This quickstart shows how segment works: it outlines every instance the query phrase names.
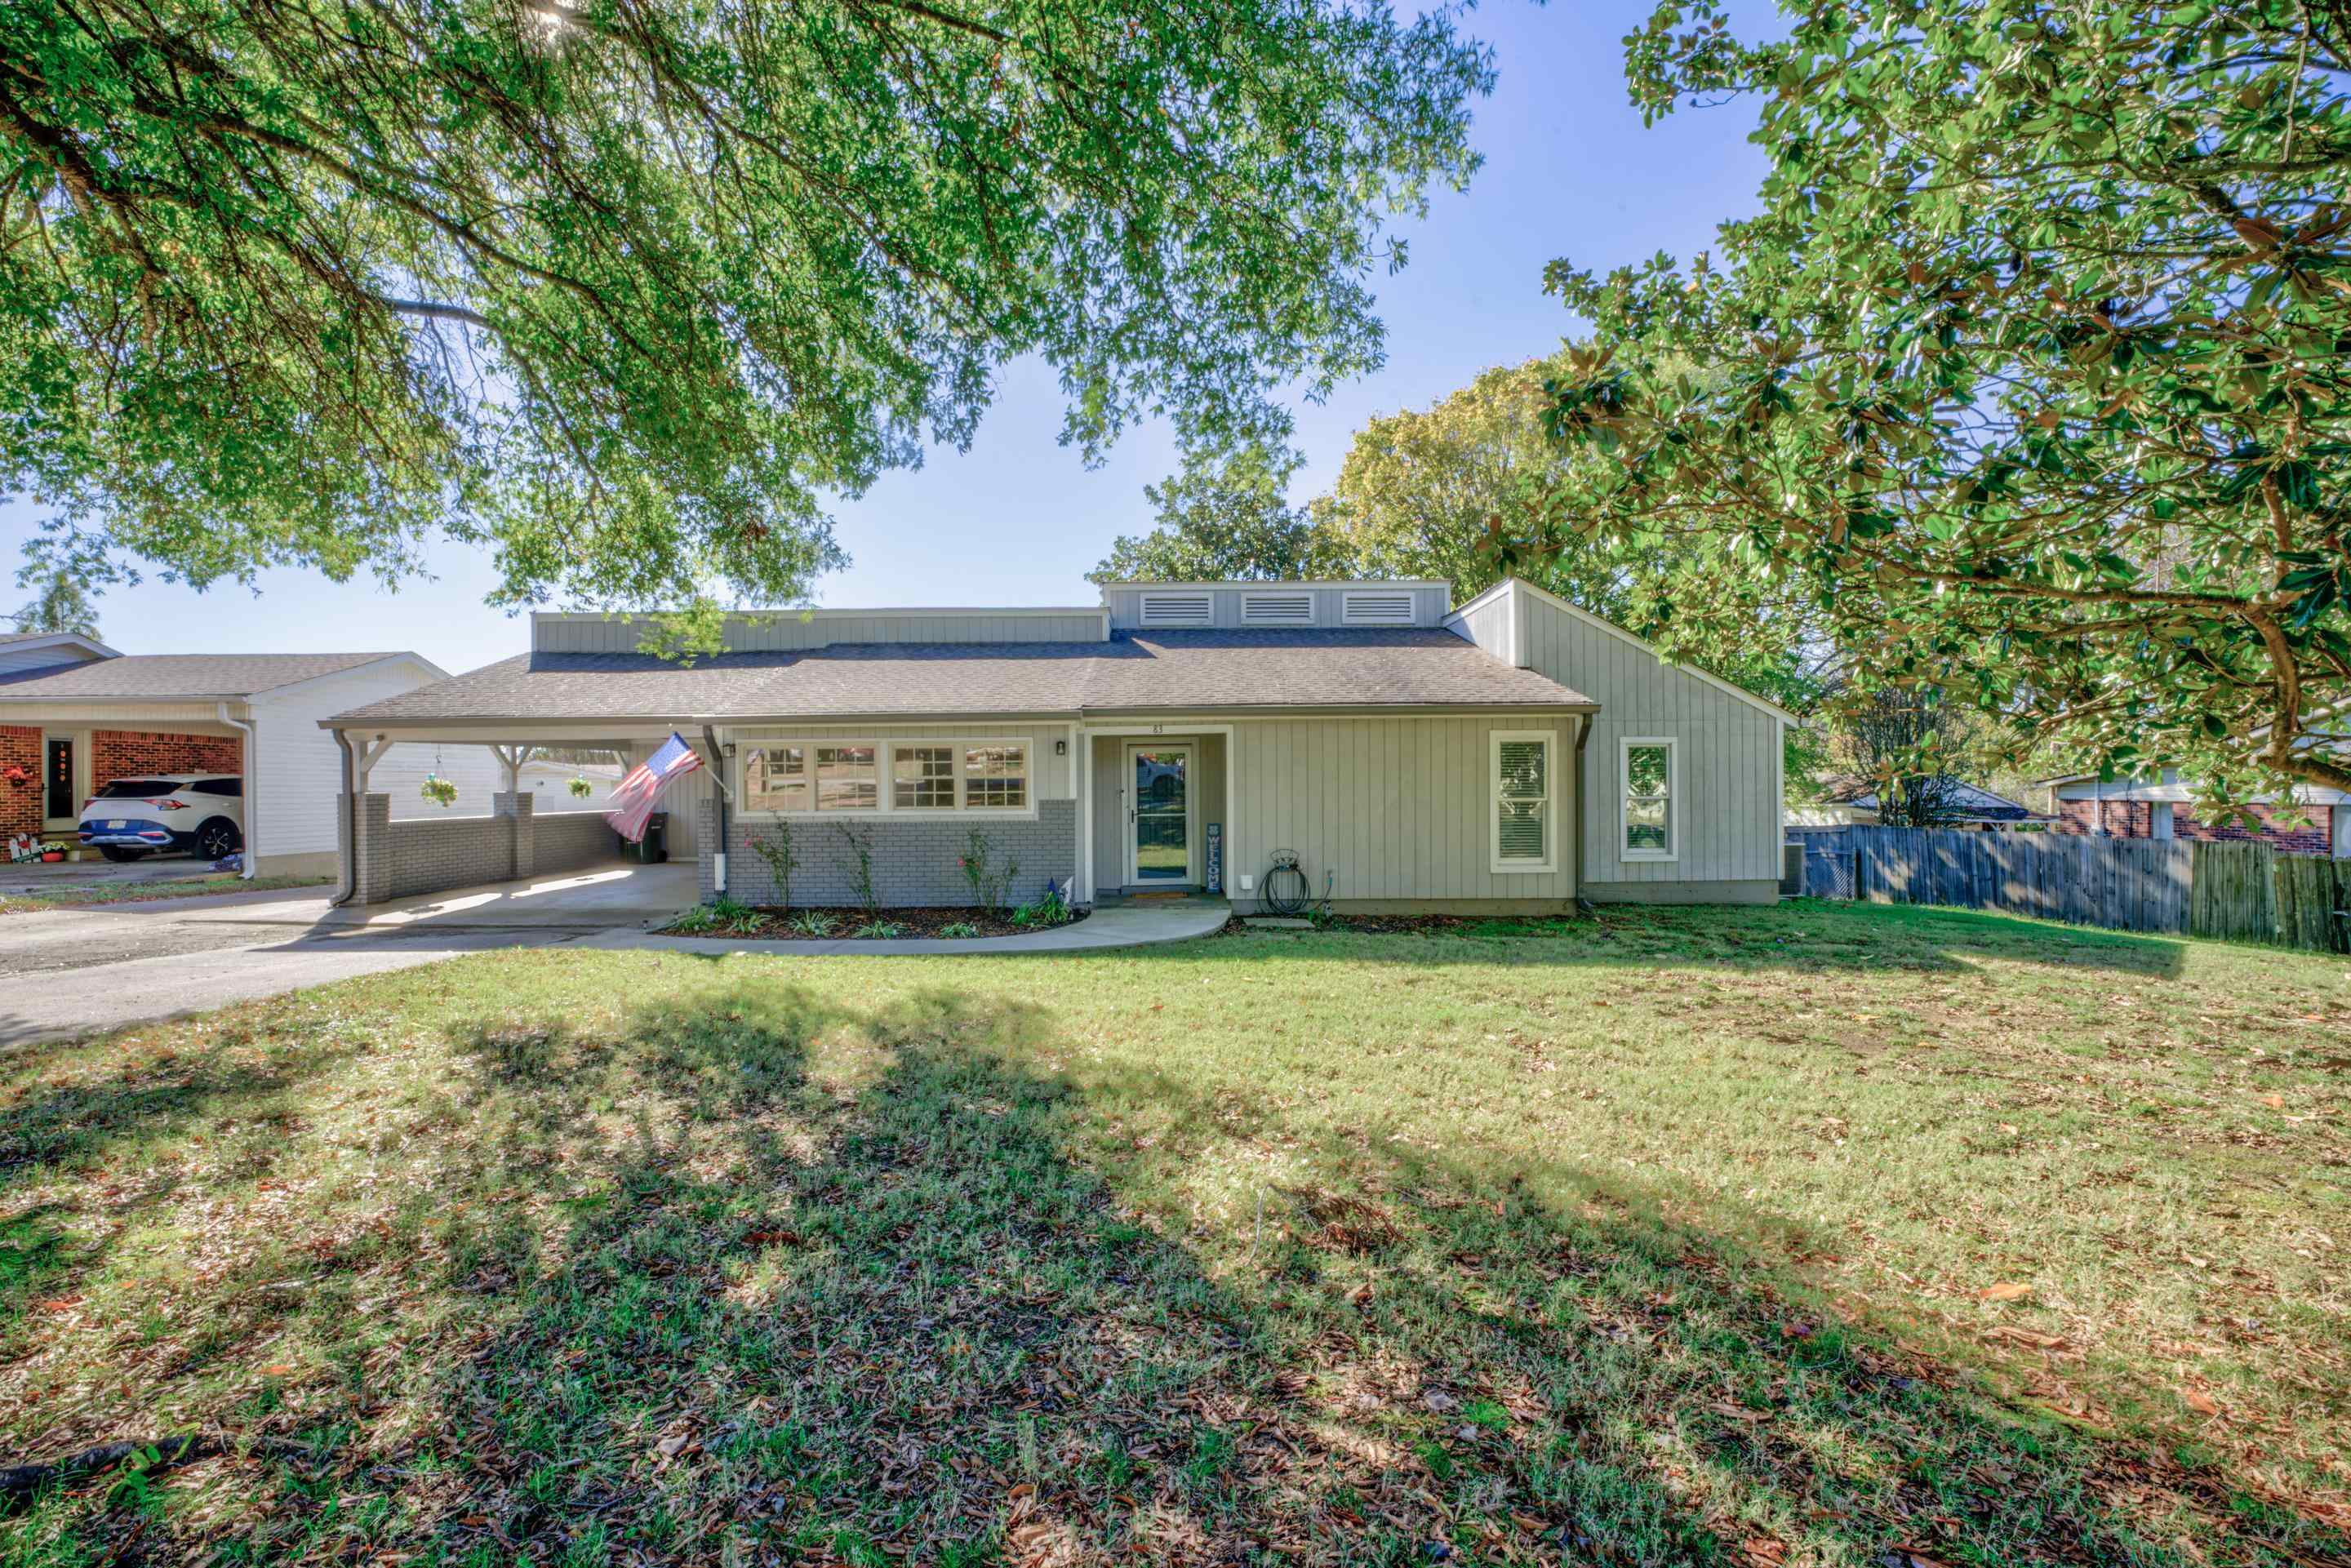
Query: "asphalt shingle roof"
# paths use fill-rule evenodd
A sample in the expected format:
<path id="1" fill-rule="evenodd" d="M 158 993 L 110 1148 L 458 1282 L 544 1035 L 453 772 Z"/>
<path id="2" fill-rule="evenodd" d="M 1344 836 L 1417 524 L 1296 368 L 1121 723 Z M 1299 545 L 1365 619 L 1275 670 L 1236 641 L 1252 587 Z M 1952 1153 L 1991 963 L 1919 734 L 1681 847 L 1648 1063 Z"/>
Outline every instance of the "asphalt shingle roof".
<path id="1" fill-rule="evenodd" d="M 26 701 L 216 699 L 240 697 L 356 667 L 392 655 L 378 652 L 294 654 L 181 654 L 126 655 L 0 674 L 0 703 Z"/>
<path id="2" fill-rule="evenodd" d="M 1030 713 L 1065 714 L 1191 708 L 1325 706 L 1554 706 L 1585 705 L 1587 698 L 1539 674 L 1499 663 L 1458 635 L 1434 629 L 1123 632 L 1107 643 L 942 644 L 888 643 L 840 644 L 804 652 L 725 654 L 684 665 L 645 654 L 533 653 L 340 715 L 336 722 L 356 726 L 490 719 L 713 719 Z"/>

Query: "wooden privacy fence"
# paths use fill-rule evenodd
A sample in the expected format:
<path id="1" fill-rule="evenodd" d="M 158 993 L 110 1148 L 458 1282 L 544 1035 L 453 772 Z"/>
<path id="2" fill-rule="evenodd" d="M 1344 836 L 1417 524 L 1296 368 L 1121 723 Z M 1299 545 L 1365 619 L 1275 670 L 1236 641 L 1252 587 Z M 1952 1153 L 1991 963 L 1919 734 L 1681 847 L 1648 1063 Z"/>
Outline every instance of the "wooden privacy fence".
<path id="1" fill-rule="evenodd" d="M 1852 896 L 1869 900 L 1981 908 L 2129 931 L 2173 933 L 2274 943 L 2318 951 L 2351 952 L 2351 861 L 2280 854 L 2265 843 L 2118 838 L 2085 835 L 1854 827 L 1841 830 L 1829 843 L 1815 838 L 1806 860 L 1806 891 L 1822 892 L 1842 878 L 1842 868 L 1827 867 L 1816 877 L 1814 862 L 1850 854 Z"/>

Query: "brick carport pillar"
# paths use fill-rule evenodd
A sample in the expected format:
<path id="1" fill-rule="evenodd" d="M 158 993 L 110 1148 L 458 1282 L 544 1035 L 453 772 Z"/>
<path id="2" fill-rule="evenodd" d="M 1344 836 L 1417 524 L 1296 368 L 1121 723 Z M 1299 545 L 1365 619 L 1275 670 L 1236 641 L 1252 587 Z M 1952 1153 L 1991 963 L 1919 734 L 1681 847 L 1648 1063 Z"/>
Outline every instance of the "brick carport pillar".
<path id="1" fill-rule="evenodd" d="M 508 821 L 510 856 L 508 876 L 512 879 L 527 879 L 535 875 L 535 835 L 534 796 L 517 789 L 513 792 L 500 792 L 492 796 L 492 816 Z"/>

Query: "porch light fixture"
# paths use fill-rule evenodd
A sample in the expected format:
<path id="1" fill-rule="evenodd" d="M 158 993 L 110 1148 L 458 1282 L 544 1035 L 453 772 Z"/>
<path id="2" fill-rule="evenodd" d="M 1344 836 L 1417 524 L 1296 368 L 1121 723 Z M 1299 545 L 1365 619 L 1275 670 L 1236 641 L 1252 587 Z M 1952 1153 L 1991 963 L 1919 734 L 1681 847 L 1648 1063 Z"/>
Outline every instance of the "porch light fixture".
<path id="1" fill-rule="evenodd" d="M 1056 739 L 1054 744 L 1056 756 L 1067 756 L 1068 743 L 1066 738 Z"/>

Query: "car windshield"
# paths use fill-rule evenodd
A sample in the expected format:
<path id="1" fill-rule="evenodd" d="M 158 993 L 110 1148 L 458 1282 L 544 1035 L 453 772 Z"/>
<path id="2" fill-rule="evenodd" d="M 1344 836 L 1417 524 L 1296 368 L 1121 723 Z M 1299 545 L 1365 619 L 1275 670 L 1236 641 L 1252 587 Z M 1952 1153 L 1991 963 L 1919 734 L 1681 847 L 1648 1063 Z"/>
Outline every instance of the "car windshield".
<path id="1" fill-rule="evenodd" d="M 99 790 L 96 798 L 102 800 L 147 799 L 171 795 L 179 786 L 171 779 L 120 779 L 109 783 Z"/>

